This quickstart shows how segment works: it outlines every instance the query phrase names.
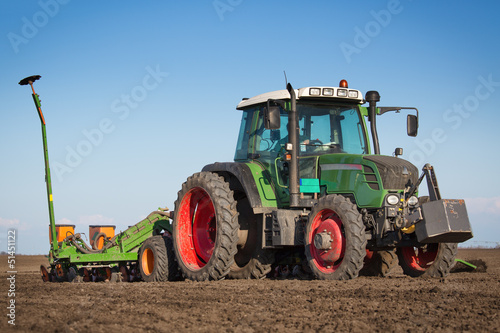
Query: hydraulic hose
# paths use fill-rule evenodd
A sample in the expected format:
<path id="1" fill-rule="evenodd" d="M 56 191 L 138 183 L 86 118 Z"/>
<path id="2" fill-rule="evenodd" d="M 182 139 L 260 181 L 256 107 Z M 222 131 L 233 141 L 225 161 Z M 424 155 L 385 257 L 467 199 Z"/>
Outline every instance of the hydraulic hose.
<path id="1" fill-rule="evenodd" d="M 72 243 L 77 249 L 83 253 L 87 254 L 91 254 L 102 253 L 102 250 L 104 249 L 98 250 L 93 250 L 84 248 L 79 244 L 78 243 L 75 239 L 71 239 Z"/>
<path id="2" fill-rule="evenodd" d="M 102 249 L 98 250 L 91 249 L 82 239 L 83 246 L 79 244 L 77 240 L 81 239 L 80 233 L 75 235 L 71 235 L 67 236 L 64 240 L 65 242 L 70 241 L 77 249 L 83 253 L 88 254 L 102 253 L 102 252 L 109 247 L 105 246 Z"/>
<path id="3" fill-rule="evenodd" d="M 92 249 L 94 250 L 98 250 L 97 246 L 98 246 L 99 239 L 102 237 L 104 239 L 103 242 L 106 241 L 106 237 L 107 237 L 106 233 L 102 232 L 99 232 L 94 238 L 94 244 L 92 245 Z M 104 249 L 104 245 L 103 243 L 103 247 Z"/>

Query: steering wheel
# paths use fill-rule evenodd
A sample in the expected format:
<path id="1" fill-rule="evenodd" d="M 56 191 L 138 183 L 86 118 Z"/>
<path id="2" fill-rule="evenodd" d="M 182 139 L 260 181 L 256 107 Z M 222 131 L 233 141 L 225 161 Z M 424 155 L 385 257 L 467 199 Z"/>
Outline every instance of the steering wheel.
<path id="1" fill-rule="evenodd" d="M 308 144 L 311 145 L 323 145 L 323 142 L 321 140 L 317 139 L 312 139 L 311 141 L 310 139 Z"/>
<path id="2" fill-rule="evenodd" d="M 269 151 L 272 147 L 273 146 L 269 139 L 263 138 L 261 138 L 261 145 L 260 150 L 263 151 Z M 264 148 L 263 144 L 264 142 L 267 146 L 268 147 Z"/>
<path id="3" fill-rule="evenodd" d="M 342 148 L 340 144 L 332 142 L 328 142 L 330 143 L 326 143 L 325 146 L 329 147 L 328 148 L 333 150 L 334 152 L 345 153 L 345 152 Z"/>

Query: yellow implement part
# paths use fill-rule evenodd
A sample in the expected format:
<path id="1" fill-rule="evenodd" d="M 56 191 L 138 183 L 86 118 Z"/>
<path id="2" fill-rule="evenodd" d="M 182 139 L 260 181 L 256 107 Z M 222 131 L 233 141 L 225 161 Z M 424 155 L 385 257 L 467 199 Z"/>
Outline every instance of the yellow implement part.
<path id="1" fill-rule="evenodd" d="M 415 225 L 413 225 L 407 228 L 402 228 L 401 230 L 403 233 L 410 234 L 414 232 L 415 230 Z"/>

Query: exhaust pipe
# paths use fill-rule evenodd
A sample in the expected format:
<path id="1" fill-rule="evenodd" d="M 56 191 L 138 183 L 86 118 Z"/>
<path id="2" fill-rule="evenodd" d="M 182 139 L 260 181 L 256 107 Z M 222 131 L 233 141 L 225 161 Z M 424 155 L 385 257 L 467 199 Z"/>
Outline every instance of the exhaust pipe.
<path id="1" fill-rule="evenodd" d="M 296 106 L 296 95 L 292 86 L 289 82 L 287 85 L 287 89 L 290 94 L 291 100 L 291 108 L 288 115 L 288 125 L 289 141 L 292 145 L 290 167 L 289 185 L 290 199 L 290 207 L 298 207 L 300 202 L 300 198 L 299 171 L 298 160 L 299 144 L 299 135 L 298 116 Z"/>
<path id="2" fill-rule="evenodd" d="M 374 154 L 379 155 L 380 153 L 379 142 L 376 125 L 376 103 L 380 101 L 380 94 L 376 91 L 368 91 L 365 96 L 365 100 L 370 103 L 368 108 L 369 114 L 368 118 L 370 122 L 370 126 L 373 142 L 374 150 Z"/>

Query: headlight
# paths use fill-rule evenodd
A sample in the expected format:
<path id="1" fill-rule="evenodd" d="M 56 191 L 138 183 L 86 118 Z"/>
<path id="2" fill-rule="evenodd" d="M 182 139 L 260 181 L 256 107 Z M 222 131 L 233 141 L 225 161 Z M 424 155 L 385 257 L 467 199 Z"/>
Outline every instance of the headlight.
<path id="1" fill-rule="evenodd" d="M 349 98 L 358 98 L 358 92 L 354 90 L 349 90 L 348 95 Z"/>
<path id="2" fill-rule="evenodd" d="M 408 203 L 410 206 L 414 206 L 418 204 L 418 198 L 416 196 L 412 196 L 408 199 Z"/>
<path id="3" fill-rule="evenodd" d="M 337 89 L 337 96 L 340 97 L 347 97 L 347 93 L 348 94 L 346 89 Z"/>
<path id="4" fill-rule="evenodd" d="M 389 205 L 397 205 L 399 202 L 399 196 L 395 195 L 389 195 L 386 200 Z"/>
<path id="5" fill-rule="evenodd" d="M 323 96 L 333 96 L 334 92 L 333 88 L 324 88 L 323 91 Z"/>
<path id="6" fill-rule="evenodd" d="M 321 92 L 321 89 L 319 88 L 310 88 L 309 94 L 311 95 L 320 96 Z"/>

